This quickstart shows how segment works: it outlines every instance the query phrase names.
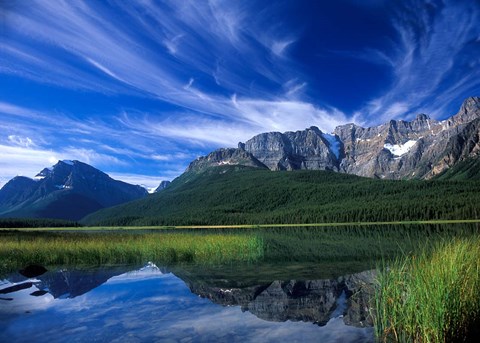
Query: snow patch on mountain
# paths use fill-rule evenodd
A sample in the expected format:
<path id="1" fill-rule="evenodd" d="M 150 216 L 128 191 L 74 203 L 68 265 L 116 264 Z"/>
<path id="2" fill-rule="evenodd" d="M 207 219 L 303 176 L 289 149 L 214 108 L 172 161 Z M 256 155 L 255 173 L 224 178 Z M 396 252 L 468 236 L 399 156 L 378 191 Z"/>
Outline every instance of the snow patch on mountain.
<path id="1" fill-rule="evenodd" d="M 335 135 L 322 133 L 323 138 L 326 140 L 327 140 L 330 151 L 335 155 L 338 160 L 340 156 L 340 142 L 337 136 Z"/>
<path id="2" fill-rule="evenodd" d="M 404 155 L 409 152 L 416 143 L 418 141 L 413 140 L 409 140 L 403 144 L 397 144 L 393 145 L 388 143 L 384 144 L 384 148 L 390 151 L 393 155 L 398 157 Z"/>

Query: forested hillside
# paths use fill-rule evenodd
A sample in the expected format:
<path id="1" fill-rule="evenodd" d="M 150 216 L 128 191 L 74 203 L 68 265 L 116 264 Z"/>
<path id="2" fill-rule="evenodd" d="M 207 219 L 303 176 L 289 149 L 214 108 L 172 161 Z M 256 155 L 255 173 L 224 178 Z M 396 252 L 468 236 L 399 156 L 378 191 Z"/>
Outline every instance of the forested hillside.
<path id="1" fill-rule="evenodd" d="M 351 222 L 397 221 L 443 219 L 465 219 L 480 218 L 480 183 L 474 181 L 406 180 L 402 181 L 378 180 L 325 171 L 280 171 L 274 172 L 238 166 L 222 166 L 212 168 L 200 174 L 186 173 L 172 182 L 171 186 L 160 193 L 146 198 L 97 212 L 84 218 L 82 222 L 89 225 L 197 225 L 291 223 Z"/>
<path id="2" fill-rule="evenodd" d="M 462 161 L 458 163 L 448 170 L 440 175 L 439 175 L 437 179 L 442 180 L 480 180 L 480 159 L 476 158 L 477 159 L 469 159 Z"/>

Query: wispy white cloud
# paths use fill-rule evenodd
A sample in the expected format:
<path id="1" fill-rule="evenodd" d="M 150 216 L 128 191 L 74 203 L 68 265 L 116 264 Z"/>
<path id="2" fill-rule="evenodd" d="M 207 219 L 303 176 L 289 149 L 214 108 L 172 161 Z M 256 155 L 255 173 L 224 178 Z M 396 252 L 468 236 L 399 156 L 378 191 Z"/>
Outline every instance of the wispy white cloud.
<path id="1" fill-rule="evenodd" d="M 154 137 L 160 137 L 173 140 L 188 142 L 188 144 L 207 147 L 220 146 L 235 147 L 239 141 L 244 142 L 256 134 L 273 131 L 280 131 L 301 130 L 305 129 L 305 124 L 318 126 L 326 132 L 331 132 L 338 125 L 346 121 L 346 116 L 340 111 L 334 108 L 326 109 L 317 108 L 309 103 L 294 100 L 270 101 L 238 98 L 235 93 L 230 100 L 234 108 L 229 111 L 230 115 L 228 119 L 214 117 L 200 117 L 187 113 L 178 113 L 172 117 L 158 119 L 155 115 L 143 115 L 125 113 L 122 119 L 122 124 L 132 130 Z"/>
<path id="2" fill-rule="evenodd" d="M 170 39 L 164 39 L 163 42 L 169 53 L 175 56 L 178 50 L 178 47 L 180 40 L 184 35 L 185 34 L 179 34 Z"/>
<path id="3" fill-rule="evenodd" d="M 117 3 L 113 5 L 120 12 L 131 18 L 129 30 L 114 18 L 105 16 L 108 12 L 102 4 L 89 2 L 65 2 L 57 3 L 33 2 L 26 8 L 11 15 L 8 29 L 35 44 L 46 44 L 59 54 L 44 55 L 14 40 L 5 40 L 6 50 L 11 67 L 3 72 L 24 71 L 25 75 L 41 81 L 41 75 L 48 75 L 44 80 L 68 87 L 87 88 L 94 91 L 127 92 L 141 91 L 145 94 L 191 110 L 218 115 L 225 113 L 225 96 L 206 92 L 200 83 L 193 90 L 191 82 L 185 83 L 192 71 L 214 81 L 225 88 L 246 94 L 251 92 L 245 77 L 255 79 L 259 78 L 280 86 L 294 75 L 299 76 L 298 70 L 292 70 L 287 61 L 272 66 L 271 61 L 256 50 L 263 45 L 277 55 L 284 55 L 285 50 L 295 41 L 291 38 L 278 39 L 275 30 L 258 34 L 261 30 L 251 16 L 252 5 L 222 1 L 199 2 L 195 1 L 180 2 L 170 1 L 158 4 L 145 1 L 138 3 Z M 82 65 L 82 61 L 114 80 L 102 80 L 101 75 L 89 74 Z M 271 92 L 266 87 L 253 89 L 258 96 L 267 96 Z M 156 42 L 157 46 L 140 45 L 141 38 Z M 166 47 L 167 54 L 158 53 L 157 47 Z M 57 58 L 61 51 L 69 57 Z"/>
<path id="4" fill-rule="evenodd" d="M 283 56 L 286 49 L 293 43 L 294 43 L 294 40 L 286 40 L 282 41 L 273 41 L 271 47 L 271 51 L 276 55 L 280 57 L 282 57 Z"/>
<path id="5" fill-rule="evenodd" d="M 0 178 L 1 186 L 12 178 L 18 175 L 33 177 L 44 168 L 51 165 L 56 153 L 52 151 L 29 148 L 17 146 L 0 145 L 0 167 L 1 173 Z"/>
<path id="6" fill-rule="evenodd" d="M 22 147 L 30 148 L 31 147 L 35 147 L 36 145 L 31 138 L 27 137 L 23 137 L 15 135 L 9 135 L 8 138 L 8 140 L 11 144 L 16 145 Z"/>
<path id="7" fill-rule="evenodd" d="M 326 108 L 319 108 L 310 103 L 306 102 L 290 100 L 268 101 L 252 99 L 237 99 L 236 104 L 241 117 L 258 126 L 262 132 L 275 130 L 276 131 L 301 130 L 305 128 L 305 124 L 314 125 L 327 132 L 332 131 L 338 125 L 346 121 L 346 117 L 344 113 L 334 108 L 324 109 Z"/>
<path id="8" fill-rule="evenodd" d="M 385 109 L 385 116 L 388 118 L 395 119 L 400 115 L 404 115 L 407 111 L 411 110 L 410 109 L 407 103 L 403 102 L 395 102 Z"/>
<path id="9" fill-rule="evenodd" d="M 283 85 L 283 86 L 285 90 L 285 95 L 288 97 L 295 95 L 303 90 L 304 90 L 308 83 L 304 82 L 300 82 L 296 79 L 292 79 L 288 81 Z"/>
<path id="10" fill-rule="evenodd" d="M 187 84 L 183 87 L 185 90 L 189 90 L 193 84 L 195 80 L 194 78 L 190 78 Z"/>
<path id="11" fill-rule="evenodd" d="M 449 116 L 454 113 L 445 113 L 445 109 L 460 97 L 472 96 L 471 90 L 477 87 L 480 76 L 480 68 L 476 67 L 473 50 L 478 53 L 479 45 L 473 42 L 480 33 L 480 7 L 474 2 L 445 1 L 441 6 L 435 2 L 427 2 L 411 0 L 397 5 L 393 14 L 393 25 L 397 33 L 397 38 L 388 50 L 380 52 L 373 50 L 368 52 L 370 60 L 383 61 L 392 68 L 392 84 L 378 97 L 372 100 L 360 111 L 369 124 L 378 124 L 394 117 L 412 118 L 419 111 L 439 117 Z M 376 56 L 372 60 L 371 53 Z"/>
<path id="12" fill-rule="evenodd" d="M 89 57 L 85 57 L 85 59 L 95 67 L 97 68 L 109 76 L 120 81 L 125 82 L 124 80 L 119 77 L 114 73 L 106 67 L 90 58 Z"/>

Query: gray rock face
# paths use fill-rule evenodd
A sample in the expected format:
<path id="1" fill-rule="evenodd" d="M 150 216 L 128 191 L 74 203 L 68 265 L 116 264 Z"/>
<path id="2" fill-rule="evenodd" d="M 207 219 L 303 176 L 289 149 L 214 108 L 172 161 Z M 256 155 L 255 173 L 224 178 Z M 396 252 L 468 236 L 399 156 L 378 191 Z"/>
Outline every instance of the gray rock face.
<path id="1" fill-rule="evenodd" d="M 207 156 L 198 158 L 192 162 L 191 162 L 186 171 L 187 172 L 197 172 L 211 167 L 225 165 L 240 165 L 252 167 L 263 168 L 267 167 L 263 164 L 250 153 L 242 149 L 226 148 L 228 149 L 223 148 L 214 151 Z"/>
<path id="2" fill-rule="evenodd" d="M 332 137 L 326 137 L 317 127 L 312 127 L 303 131 L 281 133 L 277 132 L 265 133 L 258 135 L 247 141 L 244 145 L 244 150 L 250 153 L 271 170 L 319 169 L 338 170 L 339 161 L 336 155 L 340 149 L 341 141 L 334 142 L 338 138 Z"/>
<path id="3" fill-rule="evenodd" d="M 266 167 L 272 170 L 295 170 L 299 169 L 316 170 L 329 170 L 369 177 L 387 179 L 416 178 L 430 178 L 441 173 L 461 161 L 470 158 L 477 158 L 480 150 L 479 143 L 480 97 L 472 97 L 465 100 L 458 113 L 443 122 L 429 118 L 426 114 L 419 114 L 413 121 L 393 120 L 380 126 L 364 128 L 354 124 L 339 125 L 332 134 L 325 134 L 315 127 L 300 131 L 283 133 L 273 132 L 260 134 L 243 143 L 239 143 L 238 149 L 220 149 L 193 162 L 187 170 L 200 170 L 208 166 L 227 164 L 236 164 L 257 167 Z"/>

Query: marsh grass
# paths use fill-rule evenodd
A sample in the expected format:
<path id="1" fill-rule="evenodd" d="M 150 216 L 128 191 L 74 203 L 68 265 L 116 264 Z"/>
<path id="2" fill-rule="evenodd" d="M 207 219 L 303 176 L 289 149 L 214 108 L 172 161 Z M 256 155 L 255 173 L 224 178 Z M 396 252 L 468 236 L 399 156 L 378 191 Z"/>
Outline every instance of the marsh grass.
<path id="1" fill-rule="evenodd" d="M 401 342 L 442 342 L 463 341 L 472 334 L 471 330 L 480 322 L 480 238 L 478 237 L 459 238 L 449 241 L 437 242 L 432 249 L 425 248 L 419 253 L 396 259 L 388 268 L 383 268 L 378 277 L 378 287 L 375 299 L 376 305 L 375 326 L 377 338 L 381 341 L 386 342 L 394 341 Z"/>
<path id="2" fill-rule="evenodd" d="M 448 239 L 470 237 L 478 232 L 477 225 L 409 225 L 359 226 L 301 228 L 297 227 L 262 229 L 257 232 L 263 239 L 265 247 L 265 259 L 272 262 L 285 260 L 294 261 L 344 261 L 349 260 L 366 261 L 376 261 L 371 267 L 376 267 L 378 261 L 387 260 L 416 251 L 420 251 L 426 248 L 430 249 L 436 242 Z"/>
<path id="3" fill-rule="evenodd" d="M 226 263 L 240 261 L 247 262 L 259 259 L 263 254 L 263 242 L 261 238 L 255 235 L 245 235 L 205 233 L 207 234 L 173 233 L 152 234 L 146 233 L 129 234 L 125 233 L 39 233 L 14 232 L 2 234 L 0 238 L 0 273 L 6 273 L 33 263 L 45 265 L 94 265 L 140 263 L 147 261 L 154 261 L 160 263 L 192 262 L 201 263 Z"/>

